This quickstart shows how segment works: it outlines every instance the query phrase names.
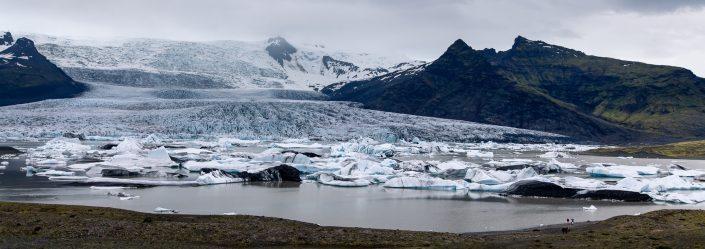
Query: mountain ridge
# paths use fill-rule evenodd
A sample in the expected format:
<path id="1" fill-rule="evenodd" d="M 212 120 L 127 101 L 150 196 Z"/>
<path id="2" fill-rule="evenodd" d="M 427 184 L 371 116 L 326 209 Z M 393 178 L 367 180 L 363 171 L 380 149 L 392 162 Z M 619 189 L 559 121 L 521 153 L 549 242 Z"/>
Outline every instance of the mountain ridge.
<path id="1" fill-rule="evenodd" d="M 335 100 L 362 102 L 366 108 L 420 115 L 457 119 L 546 131 L 572 136 L 584 140 L 596 140 L 602 142 L 631 142 L 682 139 L 705 136 L 703 125 L 697 122 L 704 119 L 705 103 L 698 98 L 705 96 L 705 81 L 685 69 L 644 64 L 588 55 L 578 51 L 538 41 L 532 41 L 519 36 L 510 50 L 497 52 L 493 49 L 475 50 L 461 40 L 457 40 L 436 60 L 419 72 L 411 73 L 404 77 L 389 77 L 384 75 L 365 80 L 329 86 L 322 91 Z M 659 114 L 654 111 L 672 107 L 673 111 Z M 659 87 L 668 87 L 672 90 L 659 92 Z M 626 113 L 627 117 L 619 120 L 620 113 Z M 677 121 L 663 123 L 669 118 Z M 695 117 L 694 121 L 686 121 L 691 117 Z"/>
<path id="2" fill-rule="evenodd" d="M 87 86 L 74 81 L 60 69 L 46 59 L 36 48 L 32 40 L 25 38 L 19 38 L 7 48 L 0 52 L 0 106 L 25 103 L 48 99 L 73 97 L 78 95 L 87 90 Z"/>

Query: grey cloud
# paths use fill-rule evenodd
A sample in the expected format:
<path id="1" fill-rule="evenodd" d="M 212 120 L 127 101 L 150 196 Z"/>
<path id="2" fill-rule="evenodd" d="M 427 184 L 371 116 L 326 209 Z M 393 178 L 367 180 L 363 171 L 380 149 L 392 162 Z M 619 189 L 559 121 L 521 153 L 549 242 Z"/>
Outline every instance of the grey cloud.
<path id="1" fill-rule="evenodd" d="M 686 8 L 701 9 L 705 6 L 705 1 L 701 0 L 616 0 L 613 2 L 619 10 L 624 10 L 647 13 L 657 13 L 670 12 Z"/>
<path id="2" fill-rule="evenodd" d="M 431 60 L 437 58 L 455 39 L 462 38 L 473 47 L 478 49 L 490 47 L 502 50 L 510 48 L 515 37 L 519 35 L 576 48 L 600 55 L 644 59 L 652 63 L 671 63 L 695 69 L 705 75 L 705 66 L 693 60 L 691 54 L 705 51 L 696 44 L 703 44 L 702 32 L 698 32 L 705 15 L 698 7 L 702 1 L 570 0 L 292 0 L 109 0 L 102 1 L 87 0 L 0 0 L 4 12 L 0 17 L 0 29 L 60 35 L 111 37 L 145 37 L 182 40 L 262 40 L 279 34 L 293 43 L 309 43 L 324 44 L 330 48 L 362 52 L 404 54 L 415 59 Z M 650 51 L 668 51 L 668 55 L 652 59 Z M 641 22 L 632 22 L 636 17 Z M 602 30 L 608 27 L 611 33 Z M 661 19 L 668 14 L 668 20 Z"/>

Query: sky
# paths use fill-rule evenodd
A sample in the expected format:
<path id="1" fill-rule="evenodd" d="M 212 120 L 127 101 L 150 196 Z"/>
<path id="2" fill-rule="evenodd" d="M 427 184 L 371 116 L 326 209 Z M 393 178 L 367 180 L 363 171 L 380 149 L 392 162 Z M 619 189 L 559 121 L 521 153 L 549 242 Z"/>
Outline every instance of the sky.
<path id="1" fill-rule="evenodd" d="M 330 48 L 348 51 L 384 54 L 405 55 L 412 59 L 435 60 L 454 40 L 461 38 L 475 49 L 492 48 L 500 50 L 509 49 L 517 35 L 579 50 L 594 55 L 683 67 L 693 70 L 699 76 L 705 76 L 705 0 L 429 0 L 167 0 L 20 0 L 1 0 L 0 30 L 28 32 L 60 36 L 108 38 L 113 37 L 142 37 L 194 41 L 217 40 L 233 40 L 256 41 L 279 35 L 294 43 L 322 44 Z"/>

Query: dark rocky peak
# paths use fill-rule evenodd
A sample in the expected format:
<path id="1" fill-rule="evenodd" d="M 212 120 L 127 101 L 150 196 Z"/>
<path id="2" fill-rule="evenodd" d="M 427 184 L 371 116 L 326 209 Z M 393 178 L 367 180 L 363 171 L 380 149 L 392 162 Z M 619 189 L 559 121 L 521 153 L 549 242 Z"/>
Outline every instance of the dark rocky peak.
<path id="1" fill-rule="evenodd" d="M 360 68 L 352 63 L 335 59 L 327 55 L 322 57 L 322 62 L 325 68 L 329 70 L 333 70 L 331 71 L 336 74 L 336 78 L 343 74 L 353 72 L 359 71 L 361 69 Z"/>
<path id="2" fill-rule="evenodd" d="M 511 49 L 507 51 L 508 55 L 513 56 L 527 56 L 532 57 L 539 56 L 543 57 L 560 58 L 580 57 L 585 55 L 584 53 L 579 51 L 559 46 L 554 45 L 538 40 L 530 40 L 522 36 L 517 36 Z"/>
<path id="3" fill-rule="evenodd" d="M 439 74 L 449 75 L 456 74 L 463 74 L 478 70 L 485 70 L 490 69 L 491 66 L 485 57 L 479 52 L 475 50 L 460 39 L 458 39 L 447 49 L 445 53 L 427 67 L 427 71 Z"/>
<path id="4" fill-rule="evenodd" d="M 35 46 L 33 41 L 29 39 L 23 37 L 18 39 L 13 45 L 6 49 L 1 52 L 4 54 L 10 54 L 16 57 L 23 56 L 35 56 L 40 55 Z"/>
<path id="5" fill-rule="evenodd" d="M 1 36 L 0 37 L 0 46 L 9 46 L 13 44 L 14 42 L 14 40 L 10 32 L 3 32 L 5 33 Z"/>
<path id="6" fill-rule="evenodd" d="M 283 66 L 283 61 L 291 61 L 292 57 L 290 56 L 298 50 L 283 38 L 278 36 L 267 40 L 268 46 L 267 44 L 266 50 L 271 57 L 276 60 L 279 64 Z"/>

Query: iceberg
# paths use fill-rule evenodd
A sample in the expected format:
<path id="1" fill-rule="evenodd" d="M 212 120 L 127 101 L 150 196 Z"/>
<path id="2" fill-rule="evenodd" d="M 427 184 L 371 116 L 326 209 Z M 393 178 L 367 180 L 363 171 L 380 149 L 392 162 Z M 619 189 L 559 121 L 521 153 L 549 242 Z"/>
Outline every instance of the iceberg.
<path id="1" fill-rule="evenodd" d="M 296 153 L 290 152 L 282 153 L 274 152 L 269 150 L 264 152 L 263 152 L 257 157 L 253 159 L 253 161 L 264 162 L 276 162 L 283 163 L 300 164 L 304 165 L 308 164 L 312 164 L 313 162 L 309 157 L 302 153 Z"/>
<path id="2" fill-rule="evenodd" d="M 72 176 L 76 173 L 72 172 L 66 171 L 50 170 L 47 170 L 49 171 L 45 171 L 36 173 L 37 176 Z"/>
<path id="3" fill-rule="evenodd" d="M 84 181 L 89 178 L 85 176 L 53 176 L 48 178 L 48 180 L 52 181 L 65 182 L 80 182 Z"/>
<path id="4" fill-rule="evenodd" d="M 376 156 L 376 157 L 387 158 L 394 156 L 396 152 L 395 150 L 395 146 L 391 144 L 385 144 L 375 145 L 370 143 L 370 141 L 364 141 L 358 142 L 354 140 L 349 141 L 351 142 L 342 143 L 337 145 L 331 146 L 331 157 L 342 157 L 351 155 L 351 153 L 359 153 Z"/>
<path id="5" fill-rule="evenodd" d="M 675 175 L 672 175 L 661 178 L 650 179 L 644 178 L 637 179 L 633 178 L 626 178 L 617 182 L 614 188 L 643 192 L 663 192 L 677 190 L 705 190 L 705 184 L 692 182 L 692 181 Z"/>
<path id="6" fill-rule="evenodd" d="M 393 168 L 381 166 L 380 163 L 374 162 L 369 160 L 361 159 L 363 160 L 346 159 L 341 162 L 341 167 L 337 174 L 344 176 L 354 176 L 377 175 L 391 175 L 395 173 Z"/>
<path id="7" fill-rule="evenodd" d="M 112 149 L 118 153 L 138 153 L 142 151 L 143 147 L 141 143 L 137 139 L 131 138 L 126 138 L 122 141 L 116 146 Z"/>
<path id="8" fill-rule="evenodd" d="M 592 205 L 588 207 L 582 207 L 583 211 L 595 211 L 598 209 L 593 205 Z"/>
<path id="9" fill-rule="evenodd" d="M 593 179 L 587 179 L 578 177 L 570 176 L 566 176 L 566 177 L 562 179 L 564 187 L 583 189 L 599 189 L 604 188 L 608 185 L 604 182 L 599 180 Z"/>
<path id="10" fill-rule="evenodd" d="M 515 176 L 509 173 L 502 171 L 488 171 L 478 168 L 472 168 L 468 169 L 464 178 L 466 180 L 475 183 L 487 185 L 495 185 L 512 181 Z"/>
<path id="11" fill-rule="evenodd" d="M 199 172 L 205 169 L 215 169 L 231 173 L 235 173 L 248 170 L 255 165 L 249 162 L 245 162 L 240 159 L 226 159 L 224 160 L 217 160 L 200 162 L 198 161 L 188 161 L 183 163 L 183 167 L 192 172 Z"/>
<path id="12" fill-rule="evenodd" d="M 673 169 L 669 170 L 669 172 L 670 174 L 675 175 L 681 177 L 695 177 L 703 175 L 705 175 L 705 171 L 699 170 L 678 170 Z"/>
<path id="13" fill-rule="evenodd" d="M 613 166 L 599 166 L 587 167 L 585 171 L 594 177 L 614 177 L 618 178 L 633 177 L 639 177 L 643 175 L 656 175 L 659 173 L 659 169 L 657 167 L 649 166 L 634 166 L 618 165 Z"/>
<path id="14" fill-rule="evenodd" d="M 455 160 L 450 160 L 452 161 L 448 161 L 437 164 L 436 166 L 440 171 L 457 170 L 464 170 L 473 167 L 479 167 L 479 165 L 472 163 Z"/>
<path id="15" fill-rule="evenodd" d="M 154 146 L 159 145 L 164 143 L 162 139 L 158 136 L 155 134 L 151 134 L 149 135 L 140 141 L 141 144 L 146 145 Z"/>
<path id="16" fill-rule="evenodd" d="M 334 186 L 345 187 L 363 187 L 371 184 L 370 180 L 348 177 L 343 177 L 328 173 L 323 173 L 318 175 L 317 180 L 321 184 Z"/>
<path id="17" fill-rule="evenodd" d="M 554 158 L 552 159 L 559 158 L 571 158 L 573 157 L 569 154 L 565 152 L 562 152 L 550 151 L 545 153 L 537 156 L 540 158 Z"/>
<path id="18" fill-rule="evenodd" d="M 656 194 L 652 195 L 655 201 L 659 201 L 666 202 L 684 204 L 693 204 L 698 203 L 705 202 L 705 192 L 700 191 L 696 192 L 687 194 L 683 193 L 674 193 Z"/>
<path id="19" fill-rule="evenodd" d="M 414 177 L 410 176 L 399 177 L 393 178 L 387 181 L 383 186 L 387 188 L 402 188 L 419 189 L 442 190 L 451 190 L 466 189 L 466 184 L 462 181 L 455 181 L 432 177 L 426 176 L 418 176 Z"/>
<path id="20" fill-rule="evenodd" d="M 575 170 L 579 168 L 575 165 L 571 163 L 564 163 L 560 162 L 554 158 L 553 157 L 547 165 L 549 168 L 556 167 L 560 169 L 562 171 L 566 171 Z"/>
<path id="21" fill-rule="evenodd" d="M 31 154 L 36 154 L 55 155 L 57 156 L 67 154 L 75 155 L 79 155 L 84 153 L 89 150 L 90 150 L 90 146 L 81 144 L 80 139 L 76 138 L 57 137 L 48 141 L 43 145 L 36 148 L 30 149 L 27 151 Z"/>
<path id="22" fill-rule="evenodd" d="M 174 209 L 165 208 L 161 207 L 158 207 L 154 209 L 154 212 L 159 213 L 171 213 L 175 214 L 180 212 L 179 211 Z"/>
<path id="23" fill-rule="evenodd" d="M 488 152 L 477 150 L 470 150 L 466 152 L 466 156 L 470 158 L 492 158 L 494 157 L 494 153 L 492 152 Z"/>
<path id="24" fill-rule="evenodd" d="M 67 164 L 66 161 L 61 160 L 57 159 L 47 159 L 38 161 L 34 162 L 30 162 L 34 165 L 39 167 L 48 168 L 52 168 L 57 167 L 64 166 Z"/>
<path id="25" fill-rule="evenodd" d="M 210 185 L 221 184 L 236 183 L 243 182 L 244 179 L 237 177 L 231 175 L 219 170 L 215 170 L 201 175 L 195 180 L 199 185 Z"/>

